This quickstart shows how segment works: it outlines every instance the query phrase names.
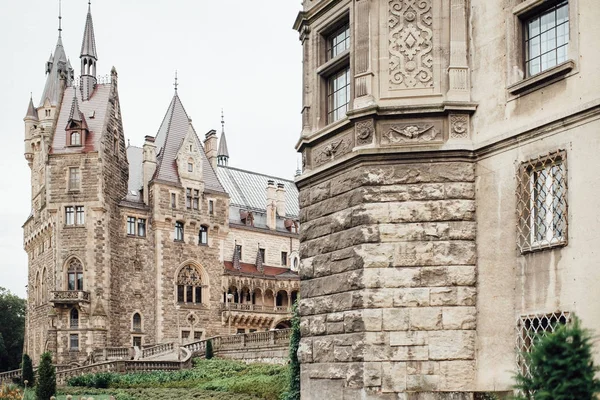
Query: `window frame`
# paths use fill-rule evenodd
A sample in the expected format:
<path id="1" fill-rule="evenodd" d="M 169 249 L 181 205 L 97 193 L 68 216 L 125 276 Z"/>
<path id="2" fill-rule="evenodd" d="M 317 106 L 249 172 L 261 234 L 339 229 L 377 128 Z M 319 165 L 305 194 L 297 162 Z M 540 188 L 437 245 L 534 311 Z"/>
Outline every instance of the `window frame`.
<path id="1" fill-rule="evenodd" d="M 73 206 L 65 206 L 65 225 L 68 226 L 74 226 L 75 224 L 75 207 Z"/>
<path id="2" fill-rule="evenodd" d="M 78 130 L 74 130 L 69 132 L 69 146 L 76 147 L 81 147 L 82 145 L 82 132 Z M 75 142 L 73 139 L 75 136 L 77 139 Z"/>
<path id="3" fill-rule="evenodd" d="M 203 245 L 207 246 L 208 244 L 208 227 L 205 225 L 201 225 L 199 231 L 199 245 Z"/>
<path id="4" fill-rule="evenodd" d="M 140 333 L 142 332 L 142 318 L 141 313 L 140 313 L 136 311 L 132 316 L 132 322 L 131 329 L 133 332 Z M 136 315 L 139 319 L 139 321 L 136 321 Z"/>
<path id="5" fill-rule="evenodd" d="M 136 236 L 137 234 L 136 224 L 137 218 L 133 216 L 127 216 L 127 220 L 126 224 L 127 228 L 127 235 L 130 236 Z"/>
<path id="6" fill-rule="evenodd" d="M 68 170 L 68 190 L 71 191 L 80 191 L 81 189 L 81 171 L 80 167 L 69 167 Z M 72 172 L 76 172 L 75 174 Z M 76 177 L 76 179 L 73 178 Z"/>
<path id="7" fill-rule="evenodd" d="M 184 223 L 180 221 L 176 221 L 175 224 L 175 236 L 174 241 L 179 242 L 184 242 L 185 238 L 185 232 Z"/>
<path id="8" fill-rule="evenodd" d="M 209 200 L 208 203 L 208 212 L 210 216 L 214 215 L 214 202 L 213 200 Z"/>
<path id="9" fill-rule="evenodd" d="M 70 335 L 69 333 L 69 351 L 79 351 L 80 349 L 80 345 L 79 334 L 75 334 L 71 333 Z M 76 344 L 76 346 L 73 346 L 74 341 Z"/>
<path id="10" fill-rule="evenodd" d="M 288 266 L 288 252 L 286 251 L 281 251 L 281 265 L 284 266 Z"/>
<path id="11" fill-rule="evenodd" d="M 80 323 L 79 312 L 76 307 L 74 307 L 70 310 L 69 315 L 69 328 L 72 329 L 79 329 L 80 326 L 79 321 Z"/>

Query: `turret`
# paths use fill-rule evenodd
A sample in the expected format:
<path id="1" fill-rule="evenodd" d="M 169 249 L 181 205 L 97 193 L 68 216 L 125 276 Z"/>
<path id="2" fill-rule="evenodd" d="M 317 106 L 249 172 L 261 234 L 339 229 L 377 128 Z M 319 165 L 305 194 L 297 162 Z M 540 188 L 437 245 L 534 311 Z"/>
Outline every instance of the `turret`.
<path id="1" fill-rule="evenodd" d="M 144 203 L 149 204 L 149 184 L 156 170 L 156 151 L 155 138 L 152 136 L 145 136 L 145 141 L 143 147 L 143 160 L 142 164 L 143 174 L 143 193 Z"/>
<path id="2" fill-rule="evenodd" d="M 215 130 L 210 130 L 205 136 L 204 145 L 204 149 L 207 157 L 214 170 L 217 166 L 217 138 Z"/>
<path id="3" fill-rule="evenodd" d="M 33 131 L 35 131 L 39 123 L 39 120 L 35 106 L 34 106 L 32 98 L 30 96 L 30 101 L 28 107 L 26 115 L 24 118 L 25 126 L 25 157 L 28 162 L 30 166 L 33 160 L 33 154 L 32 141 Z"/>
<path id="4" fill-rule="evenodd" d="M 277 205 L 277 201 L 276 190 L 275 184 L 273 180 L 268 180 L 267 184 L 266 193 L 267 204 L 266 205 L 266 224 L 269 229 L 274 230 L 276 229 Z"/>
<path id="5" fill-rule="evenodd" d="M 80 58 L 81 60 L 81 82 L 82 100 L 85 101 L 89 100 L 97 83 L 96 74 L 97 55 L 91 11 L 91 4 L 88 2 L 88 11 L 81 50 Z"/>

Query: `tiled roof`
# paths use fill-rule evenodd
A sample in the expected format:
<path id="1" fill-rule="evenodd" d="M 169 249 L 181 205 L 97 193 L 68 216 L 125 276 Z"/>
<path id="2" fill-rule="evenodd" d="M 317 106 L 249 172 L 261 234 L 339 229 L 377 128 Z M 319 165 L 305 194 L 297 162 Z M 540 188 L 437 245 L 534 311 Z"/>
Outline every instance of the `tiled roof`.
<path id="1" fill-rule="evenodd" d="M 111 84 L 99 84 L 96 87 L 90 99 L 86 101 L 82 101 L 80 89 L 74 90 L 66 89 L 63 97 L 55 132 L 53 137 L 52 150 L 52 154 L 78 153 L 82 151 L 82 147 L 66 147 L 66 129 L 72 109 L 73 97 L 76 94 L 78 107 L 81 113 L 85 118 L 89 132 L 83 147 L 83 151 L 95 151 L 99 150 L 101 136 L 105 128 L 107 111 L 109 104 L 109 99 L 111 88 Z"/>
<path id="2" fill-rule="evenodd" d="M 127 201 L 135 202 L 139 202 L 143 200 L 140 194 L 143 184 L 143 171 L 142 167 L 143 155 L 143 148 L 129 145 L 126 150 L 127 154 L 127 159 L 129 163 L 129 169 L 128 192 L 126 198 Z"/>
<path id="3" fill-rule="evenodd" d="M 52 106 L 57 106 L 59 101 L 60 83 L 59 68 L 64 62 L 64 68 L 68 68 L 68 60 L 63 45 L 62 40 L 59 36 L 56 46 L 54 54 L 48 62 L 52 63 L 51 69 L 47 76 L 45 85 L 39 105 L 42 106 L 47 98 Z"/>
<path id="4" fill-rule="evenodd" d="M 278 279 L 283 279 L 298 280 L 299 278 L 298 274 L 294 272 L 287 268 L 274 267 L 270 266 L 263 266 L 264 271 L 260 272 L 255 265 L 246 263 L 240 263 L 240 270 L 234 268 L 233 263 L 229 261 L 224 261 L 224 267 L 225 271 L 230 274 L 238 274 L 251 275 L 261 277 L 272 277 Z"/>
<path id="5" fill-rule="evenodd" d="M 157 168 L 154 179 L 175 184 L 180 184 L 177 168 L 176 161 L 177 154 L 186 136 L 191 122 L 176 92 L 170 104 L 166 114 L 156 136 L 155 141 L 157 155 Z M 192 125 L 197 143 L 197 147 L 201 153 L 202 161 L 202 167 L 205 189 L 218 192 L 226 192 L 221 184 L 207 157 L 195 131 Z"/>
<path id="6" fill-rule="evenodd" d="M 244 209 L 266 212 L 266 189 L 268 180 L 273 180 L 277 183 L 283 183 L 285 191 L 285 204 L 286 216 L 292 218 L 298 217 L 299 212 L 298 189 L 293 181 L 235 168 L 227 166 L 220 165 L 216 168 L 219 179 L 230 196 L 230 204 Z"/>

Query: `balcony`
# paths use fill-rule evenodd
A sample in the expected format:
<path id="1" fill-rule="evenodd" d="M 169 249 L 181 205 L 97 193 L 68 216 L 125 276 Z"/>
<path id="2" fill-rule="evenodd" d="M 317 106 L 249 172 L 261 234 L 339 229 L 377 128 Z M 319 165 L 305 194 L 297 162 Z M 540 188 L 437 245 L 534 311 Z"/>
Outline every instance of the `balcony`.
<path id="1" fill-rule="evenodd" d="M 229 322 L 234 325 L 249 325 L 263 329 L 268 329 L 273 326 L 273 322 L 283 319 L 289 319 L 291 316 L 291 308 L 287 306 L 259 305 L 247 303 L 231 303 L 227 304 L 221 303 L 221 315 L 223 324 L 229 324 Z"/>
<path id="2" fill-rule="evenodd" d="M 291 313 L 291 308 L 287 306 L 272 306 L 260 305 L 244 303 L 232 303 L 226 304 L 222 303 L 220 308 L 224 311 L 228 311 L 228 310 L 240 312 L 245 312 L 268 313 L 283 314 L 287 314 Z"/>
<path id="3" fill-rule="evenodd" d="M 90 300 L 90 293 L 85 291 L 51 291 L 50 303 L 55 305 L 62 304 L 76 304 L 84 302 L 89 304 Z"/>

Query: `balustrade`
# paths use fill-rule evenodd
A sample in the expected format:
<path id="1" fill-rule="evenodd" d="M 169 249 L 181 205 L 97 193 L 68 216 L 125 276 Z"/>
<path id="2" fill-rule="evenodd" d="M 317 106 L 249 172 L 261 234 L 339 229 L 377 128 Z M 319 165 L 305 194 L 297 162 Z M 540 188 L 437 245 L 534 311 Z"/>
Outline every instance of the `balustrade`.
<path id="1" fill-rule="evenodd" d="M 291 313 L 291 308 L 287 306 L 275 306 L 259 305 L 247 303 L 231 303 L 227 304 L 222 302 L 221 309 L 225 311 L 229 310 L 234 311 L 243 311 L 258 312 L 273 313 L 284 314 Z"/>
<path id="2" fill-rule="evenodd" d="M 90 293 L 85 291 L 68 290 L 68 291 L 51 291 L 50 301 L 51 303 L 60 304 L 72 304 L 82 302 L 90 302 Z"/>

